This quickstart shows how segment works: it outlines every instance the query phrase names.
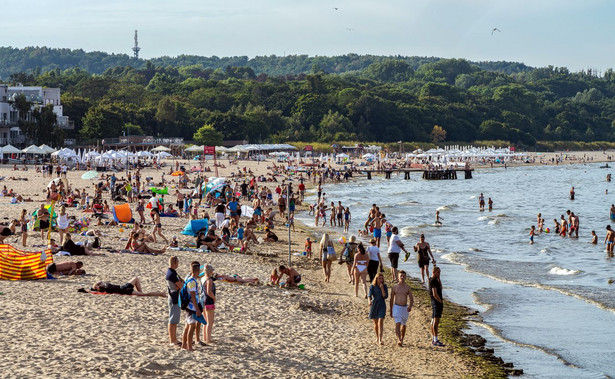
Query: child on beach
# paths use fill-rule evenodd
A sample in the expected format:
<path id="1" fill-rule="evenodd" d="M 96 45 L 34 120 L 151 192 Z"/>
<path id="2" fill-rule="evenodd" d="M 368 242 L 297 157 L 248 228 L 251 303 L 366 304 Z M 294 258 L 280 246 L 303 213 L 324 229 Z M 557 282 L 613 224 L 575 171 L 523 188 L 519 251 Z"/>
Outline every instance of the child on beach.
<path id="1" fill-rule="evenodd" d="M 533 224 L 531 227 L 531 229 L 529 234 L 530 238 L 530 244 L 533 244 L 534 243 L 535 227 Z"/>
<path id="2" fill-rule="evenodd" d="M 309 236 L 308 238 L 307 236 L 304 248 L 306 253 L 307 258 L 310 259 L 312 258 L 312 242 Z"/>
<path id="3" fill-rule="evenodd" d="M 436 221 L 435 219 L 435 224 L 441 226 L 443 222 L 439 221 L 444 219 L 439 216 L 439 211 L 436 211 L 436 216 L 435 214 Z"/>
<path id="4" fill-rule="evenodd" d="M 346 207 L 344 211 L 344 232 L 347 233 L 348 233 L 351 220 L 351 214 L 349 208 L 350 207 Z"/>
<path id="5" fill-rule="evenodd" d="M 280 277 L 278 273 L 277 268 L 274 268 L 270 276 L 270 280 L 272 285 L 276 285 L 277 284 Z"/>

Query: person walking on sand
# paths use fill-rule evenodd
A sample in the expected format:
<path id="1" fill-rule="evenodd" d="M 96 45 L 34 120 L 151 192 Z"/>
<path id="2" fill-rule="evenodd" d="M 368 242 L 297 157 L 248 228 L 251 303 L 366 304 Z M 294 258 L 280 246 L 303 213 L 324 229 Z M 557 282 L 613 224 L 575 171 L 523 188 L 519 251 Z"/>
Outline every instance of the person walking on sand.
<path id="1" fill-rule="evenodd" d="M 358 293 L 360 282 L 362 282 L 365 296 L 366 300 L 368 296 L 367 285 L 367 271 L 369 260 L 369 256 L 366 252 L 364 247 L 362 243 L 359 243 L 357 250 L 357 254 L 355 254 L 353 266 L 355 291 L 355 297 L 358 297 Z"/>
<path id="2" fill-rule="evenodd" d="M 414 250 L 417 254 L 417 259 L 418 265 L 420 269 L 421 275 L 421 283 L 425 283 L 425 277 L 429 278 L 429 267 L 430 257 L 435 267 L 436 262 L 430 249 L 429 243 L 425 242 L 425 238 L 424 234 L 421 234 L 419 242 L 414 246 Z"/>
<path id="3" fill-rule="evenodd" d="M 399 255 L 402 250 L 406 253 L 406 261 L 409 254 L 409 252 L 407 252 L 398 234 L 398 228 L 393 226 L 392 233 L 391 242 L 388 247 L 388 255 L 391 267 L 391 273 L 394 280 L 397 280 L 397 270 L 399 258 Z"/>
<path id="4" fill-rule="evenodd" d="M 367 249 L 367 253 L 369 254 L 368 273 L 370 284 L 376 276 L 379 267 L 381 263 L 380 249 L 376 246 L 376 242 L 373 237 L 370 241 L 370 245 Z"/>
<path id="5" fill-rule="evenodd" d="M 169 267 L 167 270 L 166 277 L 168 292 L 169 320 L 168 318 L 168 329 L 170 345 L 174 347 L 181 347 L 182 343 L 177 340 L 177 326 L 179 323 L 181 316 L 181 310 L 178 303 L 179 295 L 179 291 L 183 285 L 183 281 L 179 276 L 176 271 L 179 262 L 176 256 L 169 257 Z"/>
<path id="6" fill-rule="evenodd" d="M 374 323 L 374 329 L 376 336 L 376 343 L 379 345 L 383 345 L 382 337 L 383 335 L 383 323 L 386 312 L 386 300 L 388 297 L 388 288 L 385 283 L 385 279 L 383 273 L 378 273 L 372 282 L 369 292 L 369 304 L 370 306 L 369 317 Z"/>
<path id="7" fill-rule="evenodd" d="M 331 274 L 331 265 L 330 254 L 331 254 L 330 250 L 334 250 L 333 244 L 330 239 L 328 234 L 324 233 L 320 241 L 319 247 L 319 251 L 323 270 L 323 273 L 325 278 L 325 282 L 329 282 Z"/>
<path id="8" fill-rule="evenodd" d="M 409 286 L 405 283 L 406 277 L 406 272 L 402 270 L 399 271 L 398 282 L 391 290 L 390 305 L 390 316 L 395 320 L 395 331 L 397 339 L 397 346 L 403 346 L 403 341 L 405 336 L 407 319 L 412 308 L 414 300 Z"/>
<path id="9" fill-rule="evenodd" d="M 445 345 L 442 342 L 438 340 L 438 328 L 440 319 L 442 315 L 443 309 L 442 286 L 440 279 L 440 267 L 434 267 L 431 278 L 429 282 L 429 287 L 432 309 L 431 331 L 432 337 L 432 346 L 436 346 L 441 347 Z"/>

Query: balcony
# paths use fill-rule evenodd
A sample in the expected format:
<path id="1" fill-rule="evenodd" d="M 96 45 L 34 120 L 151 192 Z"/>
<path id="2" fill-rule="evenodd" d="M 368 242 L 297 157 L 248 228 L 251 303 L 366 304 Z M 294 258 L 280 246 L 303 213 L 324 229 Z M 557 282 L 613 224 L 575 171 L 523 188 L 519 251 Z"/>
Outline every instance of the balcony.
<path id="1" fill-rule="evenodd" d="M 74 128 L 74 121 L 69 121 L 67 116 L 65 120 L 62 118 L 58 117 L 58 125 L 60 129 L 71 130 L 75 129 Z"/>
<path id="2" fill-rule="evenodd" d="M 0 138 L 0 146 L 5 146 L 9 144 L 14 145 L 20 145 L 25 143 L 25 136 L 23 135 L 18 135 L 20 136 L 5 138 Z"/>

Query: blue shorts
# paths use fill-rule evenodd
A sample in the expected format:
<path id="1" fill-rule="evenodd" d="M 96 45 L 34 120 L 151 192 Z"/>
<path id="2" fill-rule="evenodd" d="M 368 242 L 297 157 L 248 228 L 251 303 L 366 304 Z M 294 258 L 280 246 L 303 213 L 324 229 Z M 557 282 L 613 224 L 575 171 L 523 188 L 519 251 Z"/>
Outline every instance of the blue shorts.
<path id="1" fill-rule="evenodd" d="M 392 236 L 392 232 L 386 232 L 386 237 L 389 238 Z"/>
<path id="2" fill-rule="evenodd" d="M 381 229 L 378 229 L 374 228 L 373 233 L 374 238 L 381 238 Z"/>

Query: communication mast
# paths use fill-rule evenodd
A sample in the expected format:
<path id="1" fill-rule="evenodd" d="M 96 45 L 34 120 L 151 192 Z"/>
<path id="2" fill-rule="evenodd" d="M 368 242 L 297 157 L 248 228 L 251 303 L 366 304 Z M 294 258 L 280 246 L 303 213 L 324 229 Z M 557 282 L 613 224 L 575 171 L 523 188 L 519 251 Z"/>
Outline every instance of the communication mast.
<path id="1" fill-rule="evenodd" d="M 138 45 L 138 32 L 139 31 L 135 30 L 134 37 L 134 46 L 132 49 L 134 53 L 134 58 L 137 59 L 139 58 L 139 52 L 141 49 Z"/>

